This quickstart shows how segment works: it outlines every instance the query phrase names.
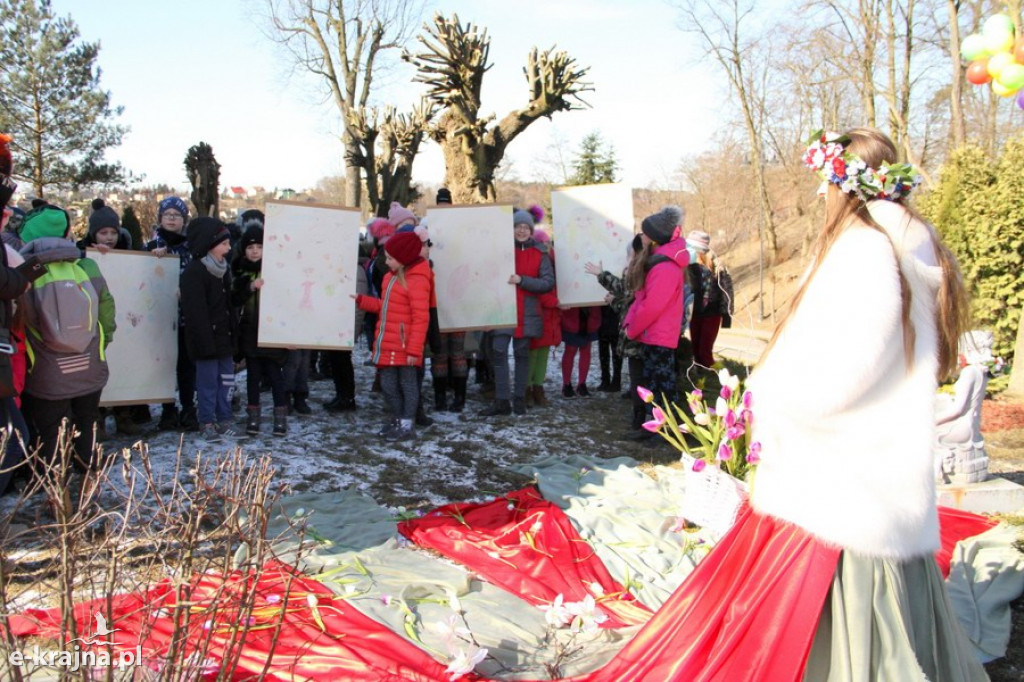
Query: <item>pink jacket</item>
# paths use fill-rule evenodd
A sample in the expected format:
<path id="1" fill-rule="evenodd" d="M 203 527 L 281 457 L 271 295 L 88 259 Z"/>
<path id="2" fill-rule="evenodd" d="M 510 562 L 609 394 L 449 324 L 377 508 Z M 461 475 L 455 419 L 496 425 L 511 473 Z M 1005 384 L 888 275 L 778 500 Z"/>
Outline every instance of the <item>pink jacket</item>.
<path id="1" fill-rule="evenodd" d="M 663 256 L 669 260 L 656 263 L 647 274 L 643 288 L 635 293 L 635 297 L 623 323 L 627 337 L 647 345 L 676 348 L 682 332 L 684 272 L 689 262 L 685 239 L 677 238 L 664 245 L 655 248 L 653 252 L 656 256 Z"/>

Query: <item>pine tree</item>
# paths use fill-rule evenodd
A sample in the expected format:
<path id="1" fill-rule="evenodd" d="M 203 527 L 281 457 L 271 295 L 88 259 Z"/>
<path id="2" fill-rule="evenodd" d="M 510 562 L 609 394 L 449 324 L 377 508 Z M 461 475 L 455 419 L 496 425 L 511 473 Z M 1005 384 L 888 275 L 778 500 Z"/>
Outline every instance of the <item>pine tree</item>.
<path id="1" fill-rule="evenodd" d="M 569 181 L 570 185 L 583 185 L 611 183 L 616 181 L 615 175 L 618 165 L 612 148 L 605 149 L 605 144 L 601 137 L 600 133 L 594 132 L 585 136 L 581 143 L 579 152 L 573 164 L 574 171 Z"/>
<path id="2" fill-rule="evenodd" d="M 100 89 L 100 71 L 96 64 L 100 43 L 81 42 L 78 27 L 70 17 L 59 18 L 54 15 L 49 0 L 0 0 L 0 129 L 13 136 L 12 146 L 16 159 L 16 174 L 30 181 L 36 195 L 42 197 L 47 187 L 74 188 L 95 183 L 115 183 L 125 180 L 125 171 L 119 164 L 103 162 L 105 151 L 120 144 L 127 129 L 112 122 L 123 110 L 112 106 L 110 93 Z"/>
<path id="3" fill-rule="evenodd" d="M 988 219 L 980 221 L 970 240 L 973 259 L 966 268 L 976 296 L 973 311 L 976 319 L 984 328 L 991 329 L 995 335 L 994 354 L 1009 358 L 1013 353 L 1024 296 L 1024 184 L 1024 177 L 1020 172 L 1024 159 L 1024 134 L 1008 140 L 997 167 L 995 186 L 985 195 L 975 199 L 988 207 Z"/>
<path id="4" fill-rule="evenodd" d="M 121 219 L 121 226 L 128 231 L 131 237 L 131 249 L 136 250 L 142 250 L 144 243 L 140 222 L 132 206 L 129 205 L 124 208 Z"/>

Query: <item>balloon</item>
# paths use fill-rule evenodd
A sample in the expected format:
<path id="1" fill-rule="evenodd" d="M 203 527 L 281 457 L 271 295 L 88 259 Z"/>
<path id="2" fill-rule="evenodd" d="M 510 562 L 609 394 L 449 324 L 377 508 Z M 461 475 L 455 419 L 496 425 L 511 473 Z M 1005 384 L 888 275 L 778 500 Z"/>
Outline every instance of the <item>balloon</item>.
<path id="1" fill-rule="evenodd" d="M 976 33 L 967 36 L 961 44 L 961 55 L 967 61 L 972 61 L 989 56 L 985 41 L 982 35 Z"/>
<path id="2" fill-rule="evenodd" d="M 993 33 L 1014 32 L 1015 28 L 1014 24 L 1010 16 L 1005 14 L 996 14 L 985 21 L 982 32 L 987 35 Z"/>
<path id="3" fill-rule="evenodd" d="M 998 79 L 1001 72 L 1006 66 L 1013 62 L 1013 58 L 1011 54 L 1007 52 L 1000 52 L 991 56 L 988 61 L 988 72 L 994 79 Z"/>
<path id="4" fill-rule="evenodd" d="M 1004 86 L 999 82 L 994 80 L 991 84 L 993 92 L 1000 97 L 1009 97 L 1015 94 L 1017 90 L 1010 89 Z"/>
<path id="5" fill-rule="evenodd" d="M 1021 91 L 1018 95 L 1016 101 L 1019 108 L 1024 109 L 1024 91 Z"/>
<path id="6" fill-rule="evenodd" d="M 992 80 L 991 76 L 988 72 L 988 58 L 983 58 L 971 62 L 966 71 L 966 79 L 971 83 L 975 85 L 982 85 L 987 83 Z"/>
<path id="7" fill-rule="evenodd" d="M 1008 89 L 1016 91 L 1024 86 L 1024 67 L 1016 62 L 1012 62 L 1004 67 L 1000 73 L 999 79 L 999 83 Z"/>
<path id="8" fill-rule="evenodd" d="M 1019 40 L 1014 50 L 1014 59 L 1017 63 L 1024 64 L 1024 40 Z"/>
<path id="9" fill-rule="evenodd" d="M 985 46 L 990 53 L 994 53 L 1011 50 L 1014 43 L 1014 34 L 1012 30 L 1006 31 L 993 30 L 991 33 L 987 31 L 983 34 Z"/>

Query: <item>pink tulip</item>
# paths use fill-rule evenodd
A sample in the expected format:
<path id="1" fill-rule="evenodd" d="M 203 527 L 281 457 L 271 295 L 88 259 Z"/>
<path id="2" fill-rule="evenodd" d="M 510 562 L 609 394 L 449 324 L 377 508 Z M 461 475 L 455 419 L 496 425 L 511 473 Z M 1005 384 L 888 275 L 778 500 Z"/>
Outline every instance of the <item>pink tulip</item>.
<path id="1" fill-rule="evenodd" d="M 696 459 L 691 469 L 695 472 L 699 472 L 703 470 L 706 466 L 706 461 L 702 459 Z"/>
<path id="2" fill-rule="evenodd" d="M 733 441 L 737 440 L 744 435 L 745 431 L 742 425 L 736 425 L 735 426 L 729 427 L 726 431 L 726 440 Z"/>
<path id="3" fill-rule="evenodd" d="M 744 391 L 742 398 L 742 403 L 744 408 L 748 410 L 752 408 L 752 395 L 750 391 Z"/>
<path id="4" fill-rule="evenodd" d="M 732 458 L 733 454 L 732 448 L 728 444 L 724 443 L 719 447 L 717 458 L 724 461 Z"/>
<path id="5" fill-rule="evenodd" d="M 752 410 L 748 409 L 744 409 L 741 413 L 742 422 L 748 426 L 752 425 L 753 419 L 753 414 Z"/>
<path id="6" fill-rule="evenodd" d="M 749 451 L 746 457 L 746 462 L 753 464 L 759 463 L 760 459 L 761 444 L 756 441 L 750 444 Z"/>
<path id="7" fill-rule="evenodd" d="M 656 406 L 655 406 L 652 413 L 653 419 L 644 423 L 643 428 L 651 432 L 658 432 L 664 424 L 666 420 L 666 416 L 662 409 Z"/>
<path id="8" fill-rule="evenodd" d="M 724 420 L 727 428 L 731 428 L 735 426 L 737 422 L 737 419 L 735 411 L 729 408 L 726 412 Z"/>
<path id="9" fill-rule="evenodd" d="M 644 403 L 652 403 L 654 399 L 654 396 L 652 392 L 641 386 L 637 386 L 637 391 L 638 395 Z"/>
<path id="10" fill-rule="evenodd" d="M 732 391 L 730 387 L 726 385 L 721 386 L 720 396 L 725 400 L 729 400 L 732 395 Z"/>

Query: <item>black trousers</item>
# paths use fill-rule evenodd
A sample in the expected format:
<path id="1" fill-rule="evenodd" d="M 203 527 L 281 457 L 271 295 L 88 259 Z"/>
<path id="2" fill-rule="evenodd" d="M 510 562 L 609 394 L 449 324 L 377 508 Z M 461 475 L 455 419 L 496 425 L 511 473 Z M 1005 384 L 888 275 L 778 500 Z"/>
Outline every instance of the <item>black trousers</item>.
<path id="1" fill-rule="evenodd" d="M 353 401 L 355 397 L 355 384 L 354 369 L 352 361 L 352 352 L 344 350 L 327 351 L 328 360 L 330 364 L 336 396 L 343 402 Z"/>
<path id="2" fill-rule="evenodd" d="M 38 454 L 41 464 L 48 464 L 57 461 L 60 428 L 63 420 L 67 419 L 70 426 L 76 429 L 80 434 L 73 440 L 77 468 L 91 468 L 95 463 L 95 429 L 99 414 L 100 391 L 81 396 L 58 400 L 42 399 L 26 393 L 22 397 L 24 415 L 29 427 L 32 444 L 39 440 L 41 447 Z"/>

